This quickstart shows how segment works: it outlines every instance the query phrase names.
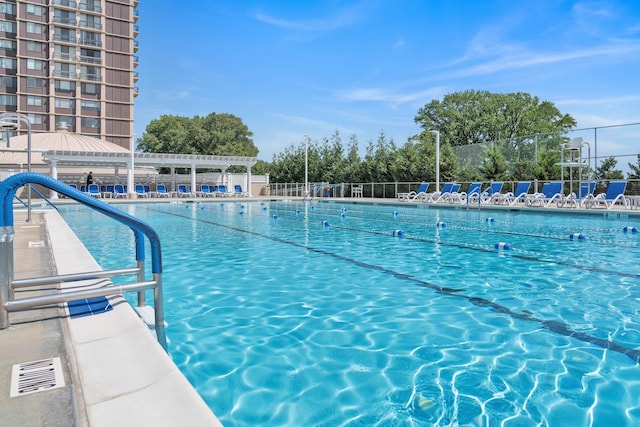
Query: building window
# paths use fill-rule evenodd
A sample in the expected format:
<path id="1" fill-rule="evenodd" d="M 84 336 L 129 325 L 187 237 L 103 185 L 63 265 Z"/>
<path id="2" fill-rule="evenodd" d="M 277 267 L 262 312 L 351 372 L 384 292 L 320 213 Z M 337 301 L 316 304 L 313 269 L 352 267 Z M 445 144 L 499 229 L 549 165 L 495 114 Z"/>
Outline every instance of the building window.
<path id="1" fill-rule="evenodd" d="M 75 30 L 71 29 L 56 27 L 54 29 L 54 38 L 55 40 L 64 41 L 75 43 L 76 41 L 76 35 Z"/>
<path id="2" fill-rule="evenodd" d="M 74 128 L 74 126 L 75 122 L 73 117 L 69 116 L 55 116 L 55 124 L 57 129 L 60 128 L 60 123 L 65 123 L 66 124 L 68 129 L 70 130 Z"/>
<path id="3" fill-rule="evenodd" d="M 81 79 L 94 81 L 98 81 L 101 79 L 100 74 L 100 69 L 99 67 L 87 66 L 81 66 Z"/>
<path id="4" fill-rule="evenodd" d="M 27 96 L 27 105 L 30 106 L 42 106 L 43 104 L 43 97 L 39 96 L 38 96 L 31 95 Z"/>
<path id="5" fill-rule="evenodd" d="M 31 22 L 27 22 L 26 29 L 28 33 L 41 34 L 42 34 L 43 29 L 43 25 L 37 23 Z"/>
<path id="6" fill-rule="evenodd" d="M 16 77 L 8 76 L 0 76 L 0 87 L 14 88 L 17 87 L 17 81 Z"/>
<path id="7" fill-rule="evenodd" d="M 96 84 L 85 83 L 81 83 L 81 92 L 84 94 L 100 95 L 100 86 Z"/>
<path id="8" fill-rule="evenodd" d="M 100 33 L 94 33 L 85 31 L 81 31 L 80 34 L 80 42 L 85 45 L 95 46 L 100 47 L 101 45 Z"/>
<path id="9" fill-rule="evenodd" d="M 56 90 L 65 91 L 75 91 L 75 82 L 60 80 L 55 80 L 55 88 Z"/>
<path id="10" fill-rule="evenodd" d="M 100 112 L 101 105 L 99 101 L 94 101 L 82 100 L 81 102 L 81 106 L 82 110 L 88 110 Z"/>
<path id="11" fill-rule="evenodd" d="M 27 41 L 27 42 L 26 46 L 28 51 L 35 52 L 43 52 L 45 48 L 45 44 L 40 42 L 34 41 Z"/>
<path id="12" fill-rule="evenodd" d="M 0 39 L 0 49 L 7 50 L 11 50 L 15 51 L 16 49 L 16 40 Z"/>
<path id="13" fill-rule="evenodd" d="M 40 125 L 44 123 L 44 116 L 40 114 L 36 114 L 31 113 L 27 114 L 27 115 L 33 125 L 34 124 Z"/>
<path id="14" fill-rule="evenodd" d="M 81 119 L 81 124 L 83 128 L 90 128 L 95 129 L 99 128 L 99 119 L 96 118 L 84 117 L 82 118 Z"/>
<path id="15" fill-rule="evenodd" d="M 63 98 L 55 98 L 55 107 L 58 108 L 73 109 L 75 104 L 74 100 L 73 99 Z"/>
<path id="16" fill-rule="evenodd" d="M 54 45 L 54 55 L 56 59 L 61 59 L 63 60 L 72 61 L 76 59 L 76 48 L 70 46 Z"/>
<path id="17" fill-rule="evenodd" d="M 43 61 L 31 58 L 27 58 L 27 69 L 34 70 L 43 70 L 44 68 L 45 62 Z"/>
<path id="18" fill-rule="evenodd" d="M 31 4 L 27 4 L 26 6 L 26 10 L 27 14 L 38 16 L 42 16 L 43 14 L 43 10 L 42 6 Z"/>
<path id="19" fill-rule="evenodd" d="M 16 64 L 16 60 L 12 58 L 0 57 L 0 68 L 9 69 L 13 69 L 11 70 L 17 69 Z"/>
<path id="20" fill-rule="evenodd" d="M 55 9 L 54 12 L 54 22 L 59 23 L 76 25 L 76 17 L 75 12 L 65 11 L 57 9 Z"/>
<path id="21" fill-rule="evenodd" d="M 17 104 L 17 96 L 15 95 L 10 95 L 0 94 L 0 105 L 7 106 L 16 106 Z"/>
<path id="22" fill-rule="evenodd" d="M 44 79 L 32 77 L 28 77 L 27 80 L 27 87 L 30 88 L 43 88 L 44 86 Z"/>
<path id="23" fill-rule="evenodd" d="M 12 3 L 6 3 L 2 2 L 1 4 L 0 2 L 0 13 L 3 13 L 9 15 L 16 15 L 16 5 Z"/>
<path id="24" fill-rule="evenodd" d="M 16 33 L 16 24 L 17 23 L 8 21 L 0 20 L 0 32 L 15 33 Z"/>
<path id="25" fill-rule="evenodd" d="M 55 62 L 54 65 L 54 76 L 58 77 L 71 78 L 76 78 L 76 66 L 73 64 L 63 63 L 59 63 Z"/>

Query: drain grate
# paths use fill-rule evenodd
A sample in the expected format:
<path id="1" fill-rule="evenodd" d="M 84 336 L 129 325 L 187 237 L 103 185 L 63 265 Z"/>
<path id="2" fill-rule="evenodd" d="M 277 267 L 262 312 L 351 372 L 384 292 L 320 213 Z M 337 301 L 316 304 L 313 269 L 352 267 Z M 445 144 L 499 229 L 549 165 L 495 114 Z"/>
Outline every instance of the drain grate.
<path id="1" fill-rule="evenodd" d="M 45 245 L 44 241 L 29 241 L 28 244 L 28 248 L 44 248 L 45 246 Z"/>
<path id="2" fill-rule="evenodd" d="M 65 387 L 64 377 L 60 357 L 53 358 L 16 364 L 12 366 L 12 371 L 10 397 L 15 397 L 42 391 Z"/>

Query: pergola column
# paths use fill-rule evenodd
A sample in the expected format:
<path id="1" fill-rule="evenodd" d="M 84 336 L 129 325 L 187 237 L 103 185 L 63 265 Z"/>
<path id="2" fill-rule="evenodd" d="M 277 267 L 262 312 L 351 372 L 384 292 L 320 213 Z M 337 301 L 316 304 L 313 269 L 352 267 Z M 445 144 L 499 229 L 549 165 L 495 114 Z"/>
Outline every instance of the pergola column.
<path id="1" fill-rule="evenodd" d="M 247 166 L 247 177 L 246 188 L 245 186 L 247 192 L 250 197 L 252 196 L 251 184 L 252 180 L 251 167 L 249 166 Z"/>
<path id="2" fill-rule="evenodd" d="M 52 178 L 57 180 L 58 176 L 57 165 L 57 160 L 52 160 L 51 162 L 51 166 L 50 170 Z M 58 194 L 55 190 L 50 190 L 49 194 L 49 198 L 52 199 L 58 199 Z"/>
<path id="3" fill-rule="evenodd" d="M 195 164 L 191 164 L 191 192 L 194 193 L 196 192 L 196 166 Z"/>
<path id="4" fill-rule="evenodd" d="M 128 198 L 132 199 L 135 198 L 135 192 L 134 169 L 134 162 L 133 157 L 128 161 L 127 162 L 127 188 Z"/>

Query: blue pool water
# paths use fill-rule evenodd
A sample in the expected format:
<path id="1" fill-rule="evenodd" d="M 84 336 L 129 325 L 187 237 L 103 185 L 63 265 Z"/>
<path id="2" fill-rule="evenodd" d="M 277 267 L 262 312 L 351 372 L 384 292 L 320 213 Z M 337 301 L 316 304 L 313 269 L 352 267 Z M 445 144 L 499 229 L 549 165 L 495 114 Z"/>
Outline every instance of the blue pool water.
<path id="1" fill-rule="evenodd" d="M 370 205 L 335 202 L 308 204 L 301 202 L 222 202 L 218 200 L 204 203 L 158 203 L 121 205 L 122 209 L 150 223 L 159 233 L 163 247 L 165 312 L 171 357 L 226 426 L 284 425 L 295 426 L 454 426 L 640 426 L 640 233 L 622 232 L 625 225 L 640 228 L 638 217 L 555 215 L 534 212 L 439 209 L 422 205 Z M 120 268 L 126 258 L 134 265 L 132 235 L 126 228 L 84 208 L 71 205 L 60 210 L 103 268 Z M 500 242 L 510 244 L 511 250 L 495 249 Z"/>

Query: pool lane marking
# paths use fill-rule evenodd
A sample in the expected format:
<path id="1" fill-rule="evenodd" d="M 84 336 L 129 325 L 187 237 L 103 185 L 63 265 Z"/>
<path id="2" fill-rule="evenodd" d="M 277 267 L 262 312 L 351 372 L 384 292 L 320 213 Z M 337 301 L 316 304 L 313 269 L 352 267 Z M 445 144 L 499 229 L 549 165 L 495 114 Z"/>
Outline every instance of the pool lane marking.
<path id="1" fill-rule="evenodd" d="M 499 234 L 513 236 L 521 236 L 566 241 L 568 234 L 576 231 L 568 229 L 566 226 L 555 226 L 562 235 L 556 234 L 525 233 L 516 231 L 505 230 L 497 228 L 478 228 L 458 226 L 447 222 L 447 228 L 466 231 L 483 232 L 489 232 L 493 234 Z M 604 240 L 588 238 L 589 243 L 604 245 L 610 247 L 628 249 L 637 249 L 638 245 L 627 245 L 613 242 L 609 240 Z M 430 227 L 434 227 L 436 223 L 430 223 L 422 221 L 394 221 L 394 224 L 412 225 Z M 347 215 L 347 218 L 360 219 L 360 220 L 382 222 L 389 222 L 389 218 L 367 217 Z M 314 211 L 307 214 L 319 217 L 336 216 L 335 211 L 325 214 Z M 599 231 L 620 232 L 620 229 L 588 229 L 580 231 L 584 234 L 588 234 L 591 230 Z M 510 222 L 500 222 L 499 224 L 519 225 L 518 223 Z M 293 211 L 282 209 L 288 213 Z M 445 217 L 444 221 L 447 221 Z"/>
<path id="2" fill-rule="evenodd" d="M 530 251 L 519 249 L 517 247 L 507 252 L 510 256 L 519 259 L 557 265 L 585 271 L 607 274 L 622 277 L 626 277 L 640 280 L 640 274 L 621 272 L 597 267 L 571 263 L 565 261 L 550 259 L 546 259 L 539 256 L 540 254 Z M 479 251 L 487 253 L 495 252 L 494 246 L 463 244 L 452 242 L 445 242 L 409 234 L 405 234 L 402 239 L 406 239 L 439 245 Z M 370 234 L 391 236 L 391 232 L 387 232 L 372 230 L 367 230 L 354 228 L 332 223 L 331 227 L 333 228 Z M 279 221 L 280 220 L 299 224 L 303 222 L 292 218 L 278 217 Z M 260 213 L 255 213 L 254 216 L 259 216 L 267 218 Z M 454 228 L 448 226 L 446 228 Z"/>
<path id="3" fill-rule="evenodd" d="M 353 264 L 363 268 L 380 271 L 401 280 L 405 280 L 447 296 L 457 297 L 465 299 L 475 306 L 491 309 L 496 312 L 507 315 L 515 319 L 537 323 L 543 329 L 625 355 L 636 363 L 640 364 L 640 350 L 629 348 L 609 340 L 596 337 L 580 332 L 572 331 L 566 323 L 552 320 L 539 319 L 530 314 L 514 312 L 507 307 L 483 298 L 470 296 L 460 293 L 466 290 L 435 285 L 405 273 L 400 273 L 390 269 L 361 261 L 332 252 L 317 248 L 248 230 L 243 229 L 212 221 L 146 207 L 147 209 L 173 216 L 205 223 L 234 231 L 260 237 L 279 243 L 286 244 Z"/>

